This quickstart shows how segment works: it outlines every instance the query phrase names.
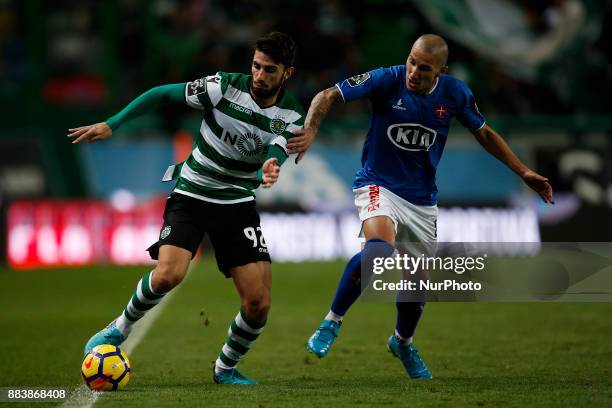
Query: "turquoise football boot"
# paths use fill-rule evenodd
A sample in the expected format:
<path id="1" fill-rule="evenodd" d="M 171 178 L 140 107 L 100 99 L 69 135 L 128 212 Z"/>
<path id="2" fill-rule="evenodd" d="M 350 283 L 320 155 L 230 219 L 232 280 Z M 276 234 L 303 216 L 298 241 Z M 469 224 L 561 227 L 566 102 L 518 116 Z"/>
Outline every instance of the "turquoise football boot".
<path id="1" fill-rule="evenodd" d="M 338 336 L 340 328 L 340 324 L 331 320 L 324 320 L 320 326 L 310 338 L 307 343 L 307 350 L 321 358 L 327 355 L 336 337 Z"/>
<path id="2" fill-rule="evenodd" d="M 241 374 L 238 370 L 234 368 L 230 370 L 223 370 L 217 373 L 213 365 L 213 379 L 216 384 L 223 384 L 246 385 L 253 385 L 257 384 L 257 382 L 248 378 Z"/>
<path id="3" fill-rule="evenodd" d="M 86 355 L 95 347 L 99 345 L 105 344 L 109 344 L 113 345 L 118 346 L 126 340 L 127 336 L 123 335 L 116 326 L 115 319 L 110 324 L 100 331 L 91 337 L 85 346 L 84 351 L 84 355 Z"/>
<path id="4" fill-rule="evenodd" d="M 401 361 L 409 376 L 414 379 L 433 379 L 432 374 L 421 359 L 415 347 L 410 343 L 405 345 L 400 343 L 395 335 L 392 335 L 387 342 L 387 346 L 390 352 Z"/>

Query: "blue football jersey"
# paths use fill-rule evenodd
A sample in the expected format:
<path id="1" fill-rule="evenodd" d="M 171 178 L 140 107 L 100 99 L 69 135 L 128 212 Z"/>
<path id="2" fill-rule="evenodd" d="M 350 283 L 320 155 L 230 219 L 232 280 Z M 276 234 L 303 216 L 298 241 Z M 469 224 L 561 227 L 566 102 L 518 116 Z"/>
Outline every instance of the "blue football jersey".
<path id="1" fill-rule="evenodd" d="M 437 204 L 436 169 L 446 143 L 452 117 L 456 116 L 461 124 L 471 130 L 480 129 L 486 121 L 477 108 L 473 94 L 465 83 L 449 75 L 441 75 L 432 90 L 427 95 L 420 95 L 408 90 L 405 83 L 406 68 L 403 64 L 386 68 L 380 68 L 350 78 L 336 84 L 345 102 L 367 97 L 372 102 L 372 115 L 362 154 L 362 168 L 356 173 L 353 189 L 372 184 L 383 186 L 395 194 L 416 205 L 433 205 Z"/>

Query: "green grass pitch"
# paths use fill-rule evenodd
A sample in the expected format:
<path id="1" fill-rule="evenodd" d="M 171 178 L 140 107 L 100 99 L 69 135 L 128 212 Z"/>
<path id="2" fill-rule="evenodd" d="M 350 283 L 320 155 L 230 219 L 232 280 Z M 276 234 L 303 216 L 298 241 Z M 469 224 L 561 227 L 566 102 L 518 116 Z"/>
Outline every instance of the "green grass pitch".
<path id="1" fill-rule="evenodd" d="M 240 305 L 231 281 L 224 279 L 209 259 L 194 266 L 186 280 L 130 356 L 134 374 L 125 391 L 101 395 L 93 406 L 149 407 L 154 406 L 246 406 L 263 407 L 408 406 L 413 407 L 462 406 L 479 407 L 496 406 L 612 406 L 612 303 L 428 303 L 414 342 L 434 375 L 434 381 L 412 381 L 406 376 L 399 362 L 387 352 L 385 343 L 394 326 L 395 306 L 388 303 L 358 302 L 350 312 L 331 353 L 322 361 L 305 352 L 305 342 L 328 310 L 343 263 L 273 264 L 273 302 L 268 326 L 240 367 L 241 371 L 261 384 L 251 387 L 218 386 L 212 383 L 211 366 L 227 335 L 227 328 Z M 0 351 L 0 387 L 63 387 L 74 389 L 81 384 L 79 370 L 84 342 L 121 311 L 146 267 L 100 267 L 22 272 L 0 270 Z"/>

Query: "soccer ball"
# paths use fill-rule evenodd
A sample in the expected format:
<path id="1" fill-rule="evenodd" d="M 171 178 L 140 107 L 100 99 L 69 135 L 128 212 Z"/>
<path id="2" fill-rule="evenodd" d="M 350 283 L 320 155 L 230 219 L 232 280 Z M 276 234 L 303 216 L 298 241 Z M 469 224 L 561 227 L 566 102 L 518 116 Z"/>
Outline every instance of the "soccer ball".
<path id="1" fill-rule="evenodd" d="M 117 346 L 107 344 L 103 344 L 93 348 L 91 352 L 85 356 L 81 366 L 81 373 L 85 383 L 90 389 L 98 391 L 113 391 L 123 389 L 129 381 L 131 374 L 131 367 L 126 353 Z"/>

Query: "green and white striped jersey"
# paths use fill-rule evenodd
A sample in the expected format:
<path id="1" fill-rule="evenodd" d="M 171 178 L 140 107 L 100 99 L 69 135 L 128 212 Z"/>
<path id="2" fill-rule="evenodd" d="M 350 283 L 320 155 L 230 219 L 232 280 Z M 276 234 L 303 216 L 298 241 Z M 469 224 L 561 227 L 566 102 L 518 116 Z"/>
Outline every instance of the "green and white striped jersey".
<path id="1" fill-rule="evenodd" d="M 304 123 L 304 109 L 295 98 L 286 91 L 282 91 L 275 105 L 261 109 L 249 94 L 250 75 L 220 72 L 216 74 L 186 83 L 185 92 L 186 103 L 190 106 L 203 111 L 204 117 L 192 152 L 180 169 L 174 191 L 186 195 L 209 202 L 228 204 L 250 201 L 255 198 L 255 190 L 260 184 L 256 173 L 262 166 L 270 145 L 277 145 L 287 153 L 286 145 L 288 138 L 292 137 L 291 131 L 302 128 Z M 172 172 L 170 168 L 165 177 L 166 181 Z"/>

